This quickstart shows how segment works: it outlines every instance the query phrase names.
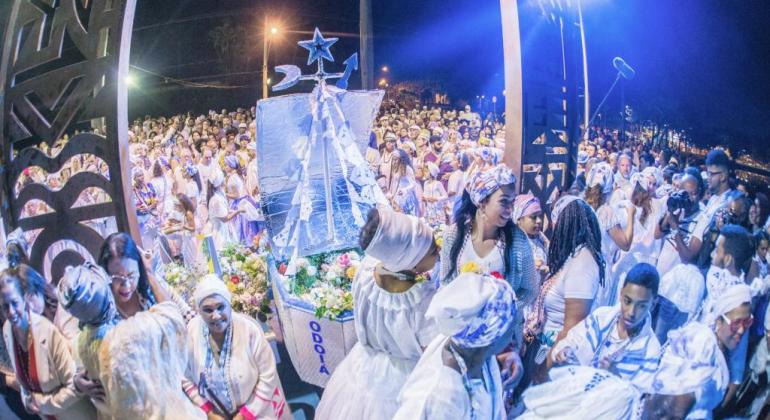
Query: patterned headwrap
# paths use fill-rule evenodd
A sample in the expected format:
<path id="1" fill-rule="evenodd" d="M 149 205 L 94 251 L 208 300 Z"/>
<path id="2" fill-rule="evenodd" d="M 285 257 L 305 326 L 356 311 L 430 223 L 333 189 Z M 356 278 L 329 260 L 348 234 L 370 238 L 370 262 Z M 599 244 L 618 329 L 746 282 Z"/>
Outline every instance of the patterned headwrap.
<path id="1" fill-rule="evenodd" d="M 188 164 L 185 166 L 185 170 L 187 174 L 191 177 L 192 177 L 199 172 L 196 166 L 192 164 Z"/>
<path id="2" fill-rule="evenodd" d="M 159 158 L 158 156 L 158 162 L 164 167 L 168 169 L 170 169 L 170 163 L 168 159 L 164 156 L 160 156 Z"/>
<path id="3" fill-rule="evenodd" d="M 573 202 L 578 200 L 583 201 L 583 200 L 576 196 L 572 195 L 567 195 L 558 199 L 554 205 L 551 214 L 551 222 L 554 227 L 556 226 L 559 217 L 562 212 L 567 206 Z"/>
<path id="4" fill-rule="evenodd" d="M 135 165 L 132 169 L 131 173 L 132 175 L 132 179 L 144 174 L 144 172 L 140 167 L 136 166 Z"/>
<path id="5" fill-rule="evenodd" d="M 427 162 L 425 165 L 431 177 L 437 177 L 439 173 L 439 168 L 432 162 Z"/>
<path id="6" fill-rule="evenodd" d="M 655 183 L 655 187 L 659 186 L 663 184 L 663 175 L 660 169 L 656 167 L 651 166 L 644 169 L 641 173 L 646 176 L 651 183 L 653 182 Z"/>
<path id="7" fill-rule="evenodd" d="M 587 187 L 594 187 L 598 185 L 602 187 L 602 191 L 604 194 L 608 194 L 612 193 L 614 184 L 613 174 L 611 166 L 605 162 L 600 162 L 593 165 L 590 170 L 586 179 L 586 183 Z"/>
<path id="8" fill-rule="evenodd" d="M 224 163 L 228 166 L 233 169 L 237 169 L 239 164 L 237 157 L 236 157 L 232 155 L 228 155 L 224 157 Z"/>
<path id="9" fill-rule="evenodd" d="M 505 185 L 515 184 L 516 178 L 511 169 L 507 166 L 502 164 L 487 168 L 479 168 L 469 175 L 466 184 L 465 189 L 469 194 L 472 202 L 478 207 L 483 200 Z"/>
<path id="10" fill-rule="evenodd" d="M 90 262 L 87 262 L 80 266 L 68 269 L 59 282 L 58 288 L 59 304 L 83 324 L 96 326 L 116 320 L 117 312 L 110 287 L 110 278 L 104 269 Z"/>
<path id="11" fill-rule="evenodd" d="M 500 149 L 489 147 L 480 147 L 476 149 L 477 155 L 481 158 L 484 163 L 491 166 L 495 166 L 499 164 L 502 158 L 502 152 Z"/>
<path id="12" fill-rule="evenodd" d="M 439 333 L 450 337 L 454 343 L 464 348 L 482 348 L 490 345 L 502 337 L 514 321 L 516 310 L 516 296 L 508 283 L 495 277 L 473 273 L 463 273 L 447 285 L 440 288 L 434 297 L 426 312 L 426 317 L 435 319 Z"/>
<path id="13" fill-rule="evenodd" d="M 515 199 L 513 205 L 512 220 L 517 221 L 521 218 L 536 213 L 541 212 L 542 208 L 539 200 L 532 193 L 518 195 Z"/>

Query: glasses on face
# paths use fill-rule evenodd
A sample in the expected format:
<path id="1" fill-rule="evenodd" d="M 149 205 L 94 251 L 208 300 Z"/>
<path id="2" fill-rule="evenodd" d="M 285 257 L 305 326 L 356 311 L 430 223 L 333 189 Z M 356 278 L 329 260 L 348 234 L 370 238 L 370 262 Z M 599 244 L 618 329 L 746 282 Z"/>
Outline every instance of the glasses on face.
<path id="1" fill-rule="evenodd" d="M 710 177 L 714 177 L 720 175 L 724 173 L 723 171 L 718 171 L 714 172 L 712 171 L 708 171 L 708 176 Z"/>
<path id="2" fill-rule="evenodd" d="M 129 284 L 133 284 L 138 282 L 139 278 L 139 273 L 131 273 L 128 275 L 121 275 L 117 274 L 115 275 L 111 275 L 110 278 L 113 283 L 124 284 L 128 283 Z"/>
<path id="3" fill-rule="evenodd" d="M 738 320 L 731 320 L 723 314 L 721 316 L 725 323 L 729 326 L 732 333 L 735 333 L 742 327 L 745 332 L 750 328 L 753 323 L 753 315 L 747 318 L 743 318 Z"/>

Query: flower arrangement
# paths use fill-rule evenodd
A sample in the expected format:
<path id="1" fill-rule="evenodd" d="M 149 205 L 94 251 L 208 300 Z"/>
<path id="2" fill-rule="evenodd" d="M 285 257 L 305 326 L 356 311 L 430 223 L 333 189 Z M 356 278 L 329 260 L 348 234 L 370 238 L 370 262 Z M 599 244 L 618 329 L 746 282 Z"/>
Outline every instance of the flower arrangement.
<path id="1" fill-rule="evenodd" d="M 203 274 L 192 267 L 188 267 L 182 264 L 176 263 L 169 263 L 164 266 L 165 274 L 165 279 L 168 285 L 182 298 L 187 302 L 192 301 L 192 296 L 198 280 Z"/>
<path id="2" fill-rule="evenodd" d="M 331 319 L 353 310 L 353 298 L 351 292 L 352 282 L 356 275 L 361 262 L 361 255 L 353 250 L 336 252 L 322 253 L 313 256 L 296 258 L 295 265 L 296 271 L 294 275 L 286 275 L 287 263 L 283 262 L 278 265 L 278 272 L 283 275 L 290 291 L 299 298 L 313 305 L 316 309 L 315 313 L 318 318 L 327 317 Z"/>
<path id="3" fill-rule="evenodd" d="M 222 271 L 223 281 L 232 294 L 232 308 L 236 311 L 264 321 L 271 312 L 269 305 L 270 301 L 268 297 L 268 278 L 266 257 L 262 254 L 256 253 L 249 248 L 239 245 L 231 245 L 222 250 L 219 256 L 219 260 Z"/>
<path id="4" fill-rule="evenodd" d="M 504 281 L 504 276 L 500 272 L 496 271 L 488 272 L 482 269 L 482 268 L 477 262 L 473 261 L 469 261 L 462 265 L 460 269 L 460 273 L 473 273 L 491 276 Z"/>

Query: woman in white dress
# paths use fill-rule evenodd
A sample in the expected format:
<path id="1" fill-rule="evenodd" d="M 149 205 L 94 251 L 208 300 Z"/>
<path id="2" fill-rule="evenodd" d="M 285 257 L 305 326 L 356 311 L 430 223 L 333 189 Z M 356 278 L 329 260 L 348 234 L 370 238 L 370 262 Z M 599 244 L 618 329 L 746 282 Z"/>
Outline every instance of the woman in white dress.
<path id="1" fill-rule="evenodd" d="M 353 284 L 354 312 L 358 342 L 332 375 L 315 414 L 315 419 L 324 420 L 391 419 L 396 412 L 398 393 L 426 347 L 435 336 L 435 325 L 423 317 L 435 290 L 434 282 L 428 281 L 417 282 L 417 275 L 431 270 L 436 263 L 438 250 L 434 242 L 431 228 L 417 218 L 387 210 L 373 210 L 361 232 L 360 245 L 367 254 Z"/>
<path id="2" fill-rule="evenodd" d="M 423 189 L 423 199 L 426 203 L 426 219 L 431 226 L 438 226 L 446 224 L 446 204 L 448 197 L 447 193 L 440 180 L 438 181 L 439 169 L 433 162 L 426 162 L 425 166 L 428 172 L 429 178 L 425 181 Z"/>
<path id="3" fill-rule="evenodd" d="M 505 408 L 503 404 L 503 386 L 496 356 L 510 343 L 516 323 L 515 295 L 509 283 L 491 276 L 472 273 L 463 273 L 447 285 L 438 290 L 425 315 L 436 322 L 439 334 L 429 345 L 405 383 L 399 397 L 399 407 L 393 420 L 426 420 L 439 419 L 500 420 L 505 418 Z M 520 371 L 521 365 L 514 369 Z"/>
<path id="4" fill-rule="evenodd" d="M 237 419 L 292 419 L 291 411 L 286 401 L 276 367 L 274 354 L 259 325 L 254 319 L 232 311 L 230 292 L 220 278 L 213 274 L 205 276 L 197 286 L 193 296 L 199 314 L 189 323 L 187 344 L 189 355 L 186 378 L 183 382 L 183 387 L 191 401 L 207 414 L 210 419 L 228 418 Z"/>
<path id="5" fill-rule="evenodd" d="M 216 247 L 221 250 L 228 245 L 236 242 L 239 240 L 233 231 L 230 223 L 235 217 L 239 215 L 239 211 L 231 211 L 229 206 L 223 189 L 224 179 L 224 175 L 219 168 L 214 168 L 209 176 L 208 197 L 209 230 L 214 239 Z"/>
<path id="6" fill-rule="evenodd" d="M 608 163 L 600 162 L 592 166 L 586 178 L 586 188 L 583 199 L 595 210 L 601 231 L 601 245 L 605 263 L 605 278 L 607 282 L 606 287 L 600 288 L 594 307 L 613 305 L 617 302 L 617 295 L 619 278 L 614 278 L 611 274 L 612 265 L 620 251 L 629 251 L 634 237 L 636 206 L 630 205 L 625 206 L 625 211 L 622 211 L 623 207 L 610 206 L 609 197 L 613 190 L 614 183 L 612 169 Z"/>
<path id="7" fill-rule="evenodd" d="M 237 216 L 229 222 L 231 229 L 236 235 L 237 239 L 242 243 L 246 245 L 251 245 L 251 240 L 258 232 L 256 221 L 250 221 L 247 215 L 246 209 L 259 209 L 253 198 L 247 194 L 246 186 L 240 173 L 241 167 L 238 158 L 232 154 L 224 157 L 225 165 L 226 181 L 225 192 L 230 204 L 230 210 L 240 212 Z"/>

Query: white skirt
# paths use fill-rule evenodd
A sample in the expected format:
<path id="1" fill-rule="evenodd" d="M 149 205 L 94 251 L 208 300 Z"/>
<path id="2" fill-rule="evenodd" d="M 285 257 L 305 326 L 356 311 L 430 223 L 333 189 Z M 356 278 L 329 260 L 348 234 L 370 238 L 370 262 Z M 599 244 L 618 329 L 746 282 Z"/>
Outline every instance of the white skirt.
<path id="1" fill-rule="evenodd" d="M 315 420 L 391 420 L 398 409 L 397 398 L 408 376 L 415 367 L 417 360 L 397 358 L 387 353 L 373 350 L 357 343 L 335 371 L 327 384 L 315 413 Z"/>

